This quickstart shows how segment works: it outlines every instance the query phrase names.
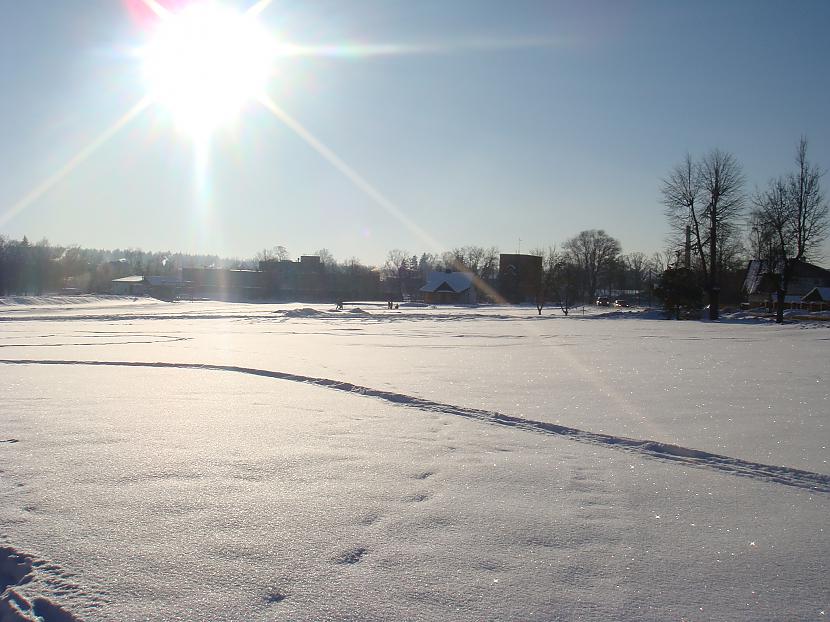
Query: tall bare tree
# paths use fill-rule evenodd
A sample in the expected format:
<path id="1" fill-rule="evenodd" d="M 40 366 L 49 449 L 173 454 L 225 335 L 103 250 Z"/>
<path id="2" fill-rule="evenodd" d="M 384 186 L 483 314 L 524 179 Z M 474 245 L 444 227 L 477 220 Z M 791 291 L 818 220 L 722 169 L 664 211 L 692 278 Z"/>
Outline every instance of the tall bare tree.
<path id="1" fill-rule="evenodd" d="M 581 232 L 576 236 L 566 241 L 563 248 L 573 263 L 582 270 L 585 280 L 584 290 L 589 301 L 595 298 L 600 277 L 617 259 L 621 252 L 621 245 L 616 239 L 610 236 L 603 230 L 587 230 Z"/>
<path id="2" fill-rule="evenodd" d="M 690 227 L 692 245 L 696 258 L 699 258 L 700 268 L 705 278 L 708 278 L 708 264 L 706 256 L 703 251 L 706 236 L 701 207 L 702 199 L 701 178 L 699 172 L 699 165 L 693 162 L 691 155 L 687 153 L 683 161 L 672 169 L 667 177 L 662 180 L 663 203 L 665 207 L 665 213 L 671 229 L 671 242 L 673 246 L 678 246 L 685 237 L 685 228 Z"/>
<path id="3" fill-rule="evenodd" d="M 719 302 L 721 262 L 719 242 L 733 232 L 735 226 L 742 214 L 745 199 L 743 191 L 744 178 L 740 165 L 731 154 L 715 149 L 705 156 L 699 164 L 700 183 L 705 203 L 705 208 L 703 214 L 708 230 L 709 275 L 707 281 L 707 287 L 709 298 L 709 320 L 716 320 L 719 316 Z"/>
<path id="4" fill-rule="evenodd" d="M 793 218 L 795 253 L 793 258 L 798 260 L 814 258 L 818 248 L 825 239 L 828 231 L 828 206 L 821 188 L 821 182 L 824 172 L 816 166 L 810 163 L 807 157 L 807 137 L 801 137 L 797 150 L 796 161 L 797 171 L 789 176 L 788 183 L 794 209 Z"/>
<path id="5" fill-rule="evenodd" d="M 807 139 L 802 137 L 799 142 L 795 158 L 797 170 L 785 177 L 770 181 L 766 189 L 757 193 L 754 198 L 755 208 L 752 219 L 755 229 L 753 234 L 771 267 L 778 265 L 777 292 L 778 301 L 776 319 L 777 323 L 783 323 L 784 302 L 792 276 L 795 262 L 812 258 L 828 234 L 828 206 L 821 188 L 822 171 L 807 159 Z"/>
<path id="6" fill-rule="evenodd" d="M 734 156 L 715 148 L 707 154 L 696 164 L 688 154 L 683 162 L 674 168 L 662 184 L 663 201 L 670 226 L 676 235 L 685 232 L 686 225 L 690 228 L 692 253 L 706 287 L 709 299 L 709 318 L 715 320 L 719 315 L 719 298 L 722 261 L 726 250 L 733 247 L 745 200 L 743 192 L 744 178 L 741 168 Z"/>

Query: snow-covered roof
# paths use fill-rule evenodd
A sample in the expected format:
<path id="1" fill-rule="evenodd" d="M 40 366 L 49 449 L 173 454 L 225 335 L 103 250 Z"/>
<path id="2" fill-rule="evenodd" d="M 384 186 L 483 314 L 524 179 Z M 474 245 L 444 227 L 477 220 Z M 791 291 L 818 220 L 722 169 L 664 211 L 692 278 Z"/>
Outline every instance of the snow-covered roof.
<path id="1" fill-rule="evenodd" d="M 766 260 L 754 259 L 749 262 L 744 284 L 744 288 L 748 295 L 763 292 L 764 276 L 771 273 L 777 273 L 779 269 L 778 265 L 773 266 Z"/>
<path id="2" fill-rule="evenodd" d="M 822 301 L 830 302 L 830 287 L 815 287 L 807 293 L 801 300 L 808 301 L 813 301 L 817 302 Z"/>
<path id="3" fill-rule="evenodd" d="M 433 293 L 435 292 L 446 291 L 454 293 L 460 293 L 469 289 L 473 285 L 474 277 L 473 273 L 457 272 L 430 272 L 426 285 L 420 288 L 421 292 Z"/>
<path id="4" fill-rule="evenodd" d="M 141 275 L 133 275 L 129 276 L 115 279 L 112 280 L 112 282 L 117 283 L 138 283 L 144 281 L 144 277 Z"/>
<path id="5" fill-rule="evenodd" d="M 779 260 L 773 263 L 765 260 L 755 259 L 749 262 L 744 283 L 744 289 L 748 294 L 767 293 L 775 290 L 775 284 L 778 278 L 770 278 L 771 275 L 780 275 L 783 271 L 784 265 L 783 261 Z M 798 280 L 808 279 L 817 282 L 826 282 L 830 277 L 830 271 L 819 266 L 800 260 L 789 260 L 792 272 L 790 279 L 791 284 Z"/>

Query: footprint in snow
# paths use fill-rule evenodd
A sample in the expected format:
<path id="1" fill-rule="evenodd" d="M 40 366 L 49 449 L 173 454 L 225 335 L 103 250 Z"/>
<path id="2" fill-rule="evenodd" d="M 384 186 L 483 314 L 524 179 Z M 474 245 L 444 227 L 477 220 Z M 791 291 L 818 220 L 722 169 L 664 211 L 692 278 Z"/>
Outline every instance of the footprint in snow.
<path id="1" fill-rule="evenodd" d="M 419 503 L 428 500 L 430 497 L 430 495 L 426 493 L 418 493 L 405 497 L 407 501 Z"/>
<path id="2" fill-rule="evenodd" d="M 278 603 L 284 600 L 288 596 L 282 592 L 278 590 L 273 590 L 265 596 L 265 602 L 272 604 Z"/>
<path id="3" fill-rule="evenodd" d="M 380 520 L 381 516 L 378 512 L 370 512 L 362 517 L 360 520 L 360 523 L 367 526 L 372 525 L 376 523 Z"/>
<path id="4" fill-rule="evenodd" d="M 368 549 L 361 547 L 357 547 L 355 548 L 349 549 L 342 552 L 334 559 L 335 563 L 342 564 L 355 564 L 359 562 L 366 553 Z"/>

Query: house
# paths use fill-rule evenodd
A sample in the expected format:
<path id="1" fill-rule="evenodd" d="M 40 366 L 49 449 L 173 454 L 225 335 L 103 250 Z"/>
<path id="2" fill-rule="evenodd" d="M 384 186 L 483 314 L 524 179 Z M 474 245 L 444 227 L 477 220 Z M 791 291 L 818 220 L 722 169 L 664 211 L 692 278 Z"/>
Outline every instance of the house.
<path id="1" fill-rule="evenodd" d="M 802 297 L 802 302 L 830 302 L 830 287 L 815 287 Z"/>
<path id="2" fill-rule="evenodd" d="M 777 262 L 773 264 L 769 261 L 756 259 L 749 262 L 744 282 L 744 288 L 750 305 L 773 303 L 776 296 L 779 278 L 783 270 L 783 262 Z M 802 261 L 792 260 L 791 265 L 791 274 L 787 292 L 787 298 L 800 301 L 806 294 L 815 288 L 825 288 L 830 287 L 830 271 L 815 265 Z"/>
<path id="3" fill-rule="evenodd" d="M 185 291 L 187 283 L 182 280 L 181 273 L 173 275 L 153 275 L 145 277 L 145 283 L 147 287 L 147 292 L 151 297 L 169 301 L 179 299 Z"/>
<path id="4" fill-rule="evenodd" d="M 539 293 L 542 276 L 542 257 L 534 255 L 512 254 L 500 254 L 499 261 L 498 288 L 499 294 L 507 301 L 513 304 L 535 302 Z"/>
<path id="5" fill-rule="evenodd" d="M 244 300 L 258 299 L 264 297 L 265 287 L 263 281 L 263 273 L 259 271 L 213 268 L 182 268 L 182 277 L 179 284 L 189 291 L 190 295 L 199 298 L 215 299 Z M 172 286 L 172 282 L 165 285 Z"/>
<path id="6" fill-rule="evenodd" d="M 142 275 L 133 275 L 111 280 L 111 286 L 110 290 L 112 294 L 117 295 L 135 296 L 144 295 L 147 291 L 147 283 Z"/>
<path id="7" fill-rule="evenodd" d="M 446 271 L 444 272 L 431 272 L 425 285 L 419 289 L 423 296 L 425 302 L 433 304 L 474 304 L 478 301 L 475 285 L 475 275 L 471 273 Z"/>

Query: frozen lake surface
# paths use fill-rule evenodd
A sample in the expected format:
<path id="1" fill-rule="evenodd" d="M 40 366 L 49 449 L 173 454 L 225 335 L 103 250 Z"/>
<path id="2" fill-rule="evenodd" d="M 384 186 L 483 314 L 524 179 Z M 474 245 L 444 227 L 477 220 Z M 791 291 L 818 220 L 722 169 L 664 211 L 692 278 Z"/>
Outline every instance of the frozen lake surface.
<path id="1" fill-rule="evenodd" d="M 0 306 L 0 549 L 0 620 L 319 620 L 826 619 L 830 600 L 826 525 L 830 507 L 830 328 L 816 323 L 783 325 L 734 317 L 721 323 L 661 321 L 639 313 L 562 316 L 558 310 L 502 307 L 440 308 L 362 304 L 337 313 L 330 305 L 270 305 L 99 298 L 80 305 L 71 300 L 9 301 Z"/>

